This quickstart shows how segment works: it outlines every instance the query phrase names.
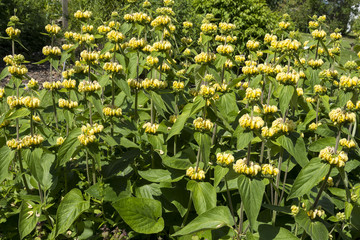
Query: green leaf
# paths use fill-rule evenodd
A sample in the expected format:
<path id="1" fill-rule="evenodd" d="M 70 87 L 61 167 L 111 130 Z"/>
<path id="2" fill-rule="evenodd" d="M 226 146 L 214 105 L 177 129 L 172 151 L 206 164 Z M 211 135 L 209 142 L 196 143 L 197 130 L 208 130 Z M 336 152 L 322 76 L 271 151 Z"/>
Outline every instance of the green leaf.
<path id="1" fill-rule="evenodd" d="M 191 234 L 199 231 L 211 229 L 218 229 L 224 226 L 229 226 L 230 228 L 233 224 L 233 221 L 232 216 L 228 207 L 224 206 L 218 206 L 207 211 L 197 217 L 188 224 L 183 228 L 172 235 L 175 236 L 179 236 Z"/>
<path id="2" fill-rule="evenodd" d="M 13 151 L 6 146 L 2 146 L 4 147 L 0 148 L 0 183 L 2 183 L 9 175 L 9 166 L 15 156 L 15 151 Z"/>
<path id="3" fill-rule="evenodd" d="M 164 142 L 163 135 L 161 134 L 156 135 L 148 134 L 148 140 L 149 142 L 152 146 L 155 151 L 160 151 L 160 150 L 165 152 L 166 150 L 166 145 L 165 147 Z"/>
<path id="4" fill-rule="evenodd" d="M 112 204 L 123 220 L 135 231 L 139 233 L 150 234 L 159 232 L 163 230 L 164 226 L 164 220 L 162 217 L 162 207 L 160 202 L 156 200 L 131 197 L 122 199 Z"/>
<path id="5" fill-rule="evenodd" d="M 232 93 L 227 93 L 221 96 L 218 102 L 217 100 L 216 103 L 217 107 L 218 105 L 218 109 L 222 116 L 231 123 L 231 122 L 235 121 L 236 118 L 238 114 L 239 109 L 237 105 L 235 92 L 230 92 Z"/>
<path id="6" fill-rule="evenodd" d="M 301 197 L 304 195 L 309 193 L 311 189 L 321 181 L 323 177 L 325 177 L 328 172 L 330 168 L 330 165 L 326 163 L 322 162 L 323 161 L 319 158 L 313 158 L 300 172 L 295 180 L 295 181 L 291 189 L 288 199 Z"/>
<path id="7" fill-rule="evenodd" d="M 167 170 L 161 169 L 148 169 L 150 170 L 142 171 L 138 171 L 139 175 L 145 179 L 151 182 L 175 182 L 180 180 L 184 175 L 183 173 L 177 172 L 173 173 Z"/>
<path id="8" fill-rule="evenodd" d="M 61 54 L 60 64 L 62 64 L 68 59 L 72 56 L 71 55 L 69 52 L 66 51 Z"/>
<path id="9" fill-rule="evenodd" d="M 198 215 L 199 215 L 215 207 L 216 205 L 216 191 L 214 187 L 208 182 L 197 182 L 193 180 L 192 180 L 187 183 L 187 190 L 189 190 L 192 192 L 192 196 L 195 209 Z"/>
<path id="10" fill-rule="evenodd" d="M 288 108 L 292 97 L 295 90 L 293 86 L 289 85 L 288 85 L 284 87 L 281 93 L 279 99 L 280 109 L 282 113 L 282 114 L 286 114 L 285 113 Z"/>
<path id="11" fill-rule="evenodd" d="M 155 105 L 156 110 L 160 115 L 165 117 L 164 112 L 165 111 L 167 111 L 166 107 L 164 103 L 164 101 L 161 97 L 160 95 L 153 91 L 151 91 L 151 97 Z"/>
<path id="12" fill-rule="evenodd" d="M 295 217 L 295 221 L 305 230 L 307 234 L 309 234 L 313 240 L 327 240 L 328 238 L 328 231 L 324 224 L 318 221 L 312 221 L 308 216 L 304 210 L 300 210 L 300 211 Z"/>
<path id="13" fill-rule="evenodd" d="M 10 112 L 9 115 L 4 119 L 6 120 L 10 120 L 18 118 L 23 118 L 21 117 L 29 116 L 31 112 L 26 108 L 21 108 L 14 111 L 15 112 Z"/>
<path id="14" fill-rule="evenodd" d="M 224 177 L 229 172 L 229 168 L 225 168 L 219 165 L 217 165 L 214 170 L 214 187 L 218 186 L 218 185 Z"/>
<path id="15" fill-rule="evenodd" d="M 61 146 L 58 152 L 58 165 L 61 166 L 68 162 L 74 153 L 76 149 L 80 144 L 77 137 L 81 134 L 81 129 L 79 128 L 75 128 L 70 132 L 68 136 L 65 140 L 63 144 Z"/>
<path id="16" fill-rule="evenodd" d="M 188 169 L 191 165 L 191 164 L 190 160 L 186 157 L 187 158 L 181 158 L 181 152 L 172 157 L 166 156 L 162 159 L 163 164 L 168 167 L 171 168 L 180 170 L 184 170 Z"/>
<path id="17" fill-rule="evenodd" d="M 290 138 L 284 135 L 281 135 L 277 140 L 277 141 L 290 155 L 294 157 L 301 167 L 304 167 L 309 161 L 307 158 L 307 154 L 305 144 L 302 138 L 301 137 L 296 140 L 296 144 L 295 146 Z"/>
<path id="18" fill-rule="evenodd" d="M 20 239 L 22 239 L 31 233 L 34 229 L 39 219 L 36 216 L 36 214 L 41 214 L 41 211 L 39 207 L 34 202 L 30 201 L 23 201 L 21 205 L 18 225 L 19 227 Z"/>
<path id="19" fill-rule="evenodd" d="M 194 137 L 198 144 L 201 150 L 202 158 L 204 164 L 204 168 L 206 168 L 208 164 L 210 155 L 211 143 L 211 137 L 206 133 L 195 132 Z"/>
<path id="20" fill-rule="evenodd" d="M 0 74 L 0 80 L 4 79 L 6 77 L 10 74 L 8 70 L 8 67 L 5 67 Z"/>
<path id="21" fill-rule="evenodd" d="M 178 118 L 172 127 L 169 133 L 167 140 L 169 140 L 172 136 L 180 134 L 180 133 L 184 127 L 185 124 L 189 117 L 201 110 L 205 105 L 205 103 L 206 103 L 204 99 L 200 97 L 197 97 L 194 101 L 193 103 L 189 103 L 186 105 L 185 106 L 182 113 Z"/>
<path id="22" fill-rule="evenodd" d="M 255 179 L 250 178 L 244 175 L 240 175 L 238 178 L 238 188 L 240 195 L 241 199 L 243 202 L 244 208 L 246 215 L 249 220 L 252 229 L 253 228 L 254 228 L 260 210 L 263 197 L 265 190 L 265 185 L 261 180 Z"/>
<path id="23" fill-rule="evenodd" d="M 359 205 L 355 205 L 352 210 L 351 215 L 351 223 L 358 229 L 360 229 L 360 207 Z"/>
<path id="24" fill-rule="evenodd" d="M 101 101 L 98 95 L 97 94 L 93 94 L 90 99 L 90 101 L 95 107 L 98 113 L 101 117 L 103 119 L 104 119 L 103 112 L 102 113 L 103 107 Z"/>
<path id="25" fill-rule="evenodd" d="M 90 208 L 90 200 L 84 200 L 82 193 L 79 189 L 74 188 L 64 196 L 63 200 L 61 201 L 56 214 L 56 236 L 63 233 L 67 231 L 78 217 L 85 211 Z"/>
<path id="26" fill-rule="evenodd" d="M 244 132 L 240 133 L 238 137 L 237 138 L 237 150 L 241 150 L 248 146 L 248 144 L 252 141 L 253 137 L 254 139 L 253 132 L 249 131 L 251 132 Z"/>
<path id="27" fill-rule="evenodd" d="M 51 187 L 52 183 L 52 176 L 50 172 L 51 166 L 55 159 L 55 155 L 48 153 L 43 154 L 43 150 L 40 148 L 35 148 L 37 149 L 33 150 L 31 154 L 29 154 L 30 159 L 28 161 L 31 173 L 38 182 L 43 186 L 44 190 L 48 190 Z"/>
<path id="28" fill-rule="evenodd" d="M 280 227 L 276 227 L 271 225 L 266 224 L 262 224 L 258 226 L 259 236 L 259 240 L 269 240 L 273 239 L 280 240 L 289 240 L 294 239 L 292 240 L 297 240 L 299 239 L 288 230 L 284 228 Z"/>
<path id="29" fill-rule="evenodd" d="M 336 140 L 336 138 L 332 137 L 328 137 L 326 138 L 322 138 L 314 142 L 309 146 L 309 150 L 313 152 L 320 152 L 320 151 L 328 146 L 335 146 Z"/>

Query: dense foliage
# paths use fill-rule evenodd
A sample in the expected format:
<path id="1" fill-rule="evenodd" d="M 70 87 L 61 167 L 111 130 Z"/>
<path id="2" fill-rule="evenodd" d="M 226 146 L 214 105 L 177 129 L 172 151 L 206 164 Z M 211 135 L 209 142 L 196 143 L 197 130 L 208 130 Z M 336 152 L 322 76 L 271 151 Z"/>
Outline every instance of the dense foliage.
<path id="1" fill-rule="evenodd" d="M 259 39 L 264 37 L 266 33 L 270 32 L 274 27 L 276 23 L 277 17 L 275 13 L 271 11 L 267 5 L 265 0 L 240 0 L 242 1 L 234 0 L 225 1 L 219 0 L 193 0 L 193 4 L 197 11 L 201 13 L 212 13 L 216 18 L 221 19 L 221 21 L 234 23 L 237 26 L 238 34 L 237 34 L 242 42 L 252 39 Z"/>
<path id="2" fill-rule="evenodd" d="M 287 14 L 262 40 L 241 41 L 236 24 L 221 21 L 212 14 L 207 14 L 196 24 L 189 21 L 180 22 L 173 0 L 164 0 L 154 11 L 149 1 L 127 0 L 124 13 L 113 12 L 95 28 L 92 12 L 79 10 L 72 13 L 79 27 L 63 32 L 57 24 L 46 25 L 44 31 L 50 45 L 43 47 L 44 59 L 36 64 L 50 62 L 49 77 L 42 83 L 29 77 L 25 57 L 16 51 L 22 35 L 18 16 L 12 16 L 5 31 L 13 53 L 3 58 L 7 66 L 1 71 L 0 79 L 11 78 L 0 91 L 0 239 L 299 239 L 355 239 L 360 237 L 360 201 L 358 127 L 360 104 L 358 97 L 360 86 L 358 61 L 355 52 L 343 49 L 341 32 L 325 32 L 326 16 L 313 16 L 309 24 L 312 30 L 311 40 L 304 41 L 294 29 Z M 54 78 L 53 71 L 61 72 L 61 78 Z M 61 47 L 56 45 L 60 37 L 65 42 Z M 200 34 L 192 38 L 199 30 L 193 28 L 200 24 Z M 241 44 L 247 49 L 238 55 Z M 353 48 L 360 51 L 359 44 Z"/>
<path id="3" fill-rule="evenodd" d="M 273 8 L 283 13 L 289 13 L 295 24 L 297 29 L 304 32 L 308 32 L 309 28 L 307 24 L 307 21 L 310 16 L 317 15 L 327 15 L 328 19 L 327 22 L 327 26 L 332 32 L 337 28 L 339 28 L 343 34 L 348 33 L 352 30 L 357 30 L 355 25 L 356 21 L 356 16 L 358 16 L 360 4 L 359 0 L 330 0 L 326 1 L 320 0 L 315 0 L 295 1 L 297 0 L 278 1 L 268 0 L 268 2 Z"/>

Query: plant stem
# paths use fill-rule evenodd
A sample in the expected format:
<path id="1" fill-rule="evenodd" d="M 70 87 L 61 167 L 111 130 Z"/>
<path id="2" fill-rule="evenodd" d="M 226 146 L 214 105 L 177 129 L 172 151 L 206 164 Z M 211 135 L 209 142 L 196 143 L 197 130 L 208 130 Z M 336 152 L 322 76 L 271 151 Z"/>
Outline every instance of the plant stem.
<path id="1" fill-rule="evenodd" d="M 50 91 L 52 92 L 52 98 L 53 106 L 54 116 L 56 127 L 56 129 L 60 128 L 58 126 L 58 121 L 57 112 L 55 100 L 54 90 Z"/>
<path id="2" fill-rule="evenodd" d="M 86 148 L 86 167 L 87 179 L 90 185 L 91 183 L 91 181 L 89 173 L 89 169 L 88 156 L 88 152 Z"/>
<path id="3" fill-rule="evenodd" d="M 237 229 L 237 225 L 235 217 L 235 215 L 232 202 L 231 196 L 228 185 L 227 177 L 226 176 L 224 177 L 226 188 L 228 200 L 228 203 L 230 208 L 234 223 L 235 228 Z M 236 237 L 239 239 L 239 236 Z"/>
<path id="4" fill-rule="evenodd" d="M 327 184 L 328 179 L 330 175 L 331 171 L 333 167 L 334 166 L 331 166 L 325 178 L 316 198 L 313 205 L 312 205 L 311 209 L 315 209 L 318 203 L 322 193 L 324 191 Z"/>
<path id="5" fill-rule="evenodd" d="M 86 97 L 86 91 L 85 93 L 85 97 L 88 103 L 89 113 L 89 119 L 91 127 L 93 125 L 92 116 L 92 105 L 90 101 L 88 101 L 88 99 Z M 88 76 L 88 81 L 91 82 L 91 67 L 89 63 Z"/>
<path id="6" fill-rule="evenodd" d="M 187 211 L 184 218 L 182 223 L 181 226 L 182 227 L 184 226 L 186 222 L 191 209 L 192 201 L 192 197 L 193 193 L 191 192 L 190 191 L 190 195 L 187 207 Z"/>
<path id="7" fill-rule="evenodd" d="M 341 134 L 341 127 L 339 127 L 338 135 L 337 135 L 335 148 L 334 151 L 336 153 L 338 148 Z"/>
<path id="8" fill-rule="evenodd" d="M 93 185 L 97 184 L 96 183 L 96 164 L 94 158 L 92 158 L 92 166 L 93 170 L 92 168 L 93 172 L 92 170 Z"/>
<path id="9" fill-rule="evenodd" d="M 42 204 L 44 203 L 44 198 L 40 183 L 38 181 L 38 187 L 40 199 Z"/>
<path id="10" fill-rule="evenodd" d="M 154 124 L 155 119 L 155 115 L 154 110 L 155 112 L 154 106 L 154 102 L 152 97 L 151 99 L 151 124 Z"/>
<path id="11" fill-rule="evenodd" d="M 283 182 L 282 191 L 280 197 L 279 203 L 281 203 L 284 193 L 285 190 L 285 186 L 287 178 L 289 165 L 290 163 L 290 158 L 287 163 L 286 169 Z"/>
<path id="12" fill-rule="evenodd" d="M 215 122 L 213 131 L 212 136 L 211 145 L 214 145 L 215 144 L 216 136 L 217 129 L 217 125 Z"/>
<path id="13" fill-rule="evenodd" d="M 177 151 L 177 135 L 175 135 L 174 138 L 174 155 L 176 155 Z"/>
<path id="14" fill-rule="evenodd" d="M 244 213 L 244 209 L 243 200 L 241 200 L 240 211 L 239 221 L 238 230 L 238 235 L 241 235 L 243 230 Z"/>
<path id="15" fill-rule="evenodd" d="M 280 180 L 281 172 L 281 167 L 283 159 L 283 155 L 284 151 L 283 148 L 281 148 L 280 153 L 278 165 L 279 172 L 276 179 L 276 183 L 275 184 L 277 189 L 279 189 Z M 275 191 L 274 196 L 274 205 L 277 206 L 278 204 L 278 193 L 279 192 Z M 274 210 L 273 213 L 273 225 L 275 225 L 276 217 L 276 210 Z"/>
<path id="16" fill-rule="evenodd" d="M 262 142 L 260 156 L 260 164 L 262 164 L 263 160 L 265 147 L 266 141 L 266 139 L 263 139 Z"/>
<path id="17" fill-rule="evenodd" d="M 21 155 L 21 151 L 19 150 L 17 150 L 17 152 L 20 168 L 20 173 L 22 176 L 25 187 L 28 194 L 30 193 L 30 190 L 25 176 L 22 160 Z"/>

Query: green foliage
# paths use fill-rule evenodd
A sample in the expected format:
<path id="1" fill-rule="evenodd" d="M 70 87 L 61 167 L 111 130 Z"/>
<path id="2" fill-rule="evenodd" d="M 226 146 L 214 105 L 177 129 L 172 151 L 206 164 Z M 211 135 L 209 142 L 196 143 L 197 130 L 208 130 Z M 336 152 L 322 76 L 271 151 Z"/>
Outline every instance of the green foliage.
<path id="1" fill-rule="evenodd" d="M 198 8 L 185 12 L 191 1 L 179 1 L 171 8 L 162 8 L 171 1 L 152 1 L 152 7 L 145 8 L 142 1 L 88 1 L 73 0 L 70 7 L 71 28 L 62 41 L 73 46 L 68 49 L 47 55 L 36 64 L 50 63 L 49 82 L 42 84 L 31 79 L 23 64 L 27 63 L 21 56 L 5 57 L 8 66 L 0 72 L 0 78 L 4 83 L 0 89 L 0 239 L 283 239 L 328 239 L 355 239 L 359 237 L 360 209 L 358 113 L 360 108 L 359 93 L 359 61 L 353 61 L 360 46 L 350 49 L 349 42 L 305 34 L 300 36 L 283 22 L 273 27 L 272 20 L 264 1 L 196 1 Z M 142 12 L 158 20 L 144 23 L 137 19 L 124 21 L 124 14 Z M 17 55 L 22 36 L 9 36 L 3 39 L 13 43 Z M 237 55 L 250 35 L 260 42 L 249 42 L 246 56 Z M 74 12 L 79 8 L 93 11 L 93 15 L 74 18 Z M 49 19 L 57 16 L 56 5 L 48 5 Z M 111 34 L 96 30 L 99 24 L 110 25 Z M 229 20 L 238 22 L 238 29 L 232 29 L 233 25 L 217 24 Z M 49 33 L 45 36 L 54 38 L 53 46 L 58 46 L 59 35 Z M 182 25 L 185 20 L 193 21 L 193 28 L 187 29 Z M 93 24 L 92 35 L 79 30 Z M 201 11 L 217 14 L 198 17 Z M 259 37 L 265 33 L 272 33 L 264 41 Z M 62 79 L 52 72 L 63 70 Z M 239 41 L 232 42 L 233 36 L 243 36 Z M 257 21 L 261 30 L 256 30 L 252 21 Z M 326 29 L 326 22 L 320 22 L 319 28 Z M 119 14 L 108 15 L 117 9 Z"/>
<path id="2" fill-rule="evenodd" d="M 295 0 L 291 0 L 289 1 L 276 1 L 274 5 L 278 6 L 278 10 L 283 13 L 288 13 L 298 29 L 303 32 L 308 31 L 308 24 L 309 18 L 315 15 L 321 16 L 322 15 L 326 15 L 328 20 L 328 26 L 331 32 L 337 28 L 341 29 L 342 33 L 349 33 L 349 24 L 351 27 L 353 19 L 352 16 L 357 16 L 359 9 L 359 0 L 343 0 L 339 1 L 333 0 L 328 1 L 316 0 L 308 0 L 299 2 Z M 356 30 L 356 25 L 354 25 L 354 30 Z"/>
<path id="3" fill-rule="evenodd" d="M 266 33 L 271 32 L 275 25 L 277 17 L 276 14 L 271 11 L 267 5 L 265 0 L 240 0 L 242 1 L 232 0 L 225 1 L 219 0 L 193 0 L 193 4 L 198 13 L 212 13 L 218 21 L 231 22 L 235 24 L 239 33 L 238 36 L 241 44 L 251 39 L 263 39 Z"/>

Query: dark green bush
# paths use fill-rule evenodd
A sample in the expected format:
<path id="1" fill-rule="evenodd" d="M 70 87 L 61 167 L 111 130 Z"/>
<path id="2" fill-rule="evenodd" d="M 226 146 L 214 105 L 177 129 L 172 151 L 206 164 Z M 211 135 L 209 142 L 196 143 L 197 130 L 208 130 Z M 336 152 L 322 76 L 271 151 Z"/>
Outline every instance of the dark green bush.
<path id="1" fill-rule="evenodd" d="M 41 51 L 42 47 L 48 43 L 48 37 L 39 34 L 39 32 L 45 32 L 44 26 L 55 19 L 59 19 L 61 10 L 61 2 L 50 0 L 0 0 L 0 30 L 1 28 L 0 36 L 6 36 L 5 30 L 10 17 L 16 12 L 16 14 L 19 18 L 21 23 L 18 27 L 22 32 L 21 37 L 21 42 L 28 50 L 18 47 L 16 50 L 17 53 L 22 53 L 30 60 L 35 60 L 33 54 Z M 3 55 L 11 53 L 11 47 L 8 40 L 0 39 L 0 51 Z"/>

